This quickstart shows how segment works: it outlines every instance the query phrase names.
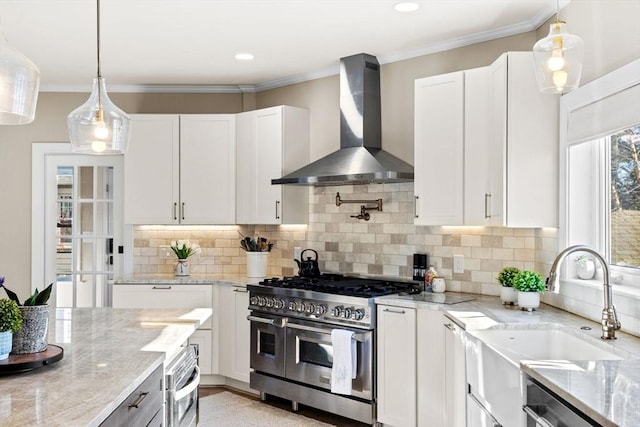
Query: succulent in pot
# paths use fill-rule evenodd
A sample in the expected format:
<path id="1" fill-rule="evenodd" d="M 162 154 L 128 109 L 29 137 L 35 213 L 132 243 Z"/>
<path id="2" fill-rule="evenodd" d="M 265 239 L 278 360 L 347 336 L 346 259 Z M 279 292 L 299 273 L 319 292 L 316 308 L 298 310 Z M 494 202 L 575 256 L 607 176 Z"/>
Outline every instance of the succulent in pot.
<path id="1" fill-rule="evenodd" d="M 513 287 L 513 283 L 514 279 L 520 271 L 518 268 L 510 266 L 504 268 L 497 274 L 497 281 L 502 285 L 501 290 L 500 297 L 503 304 L 507 304 L 512 305 L 517 304 L 517 292 Z"/>
<path id="2" fill-rule="evenodd" d="M 0 301 L 0 360 L 7 359 L 12 349 L 12 342 L 13 334 L 17 332 L 21 329 L 23 321 L 21 312 L 18 304 L 11 300 L 3 297 Z"/>
<path id="3" fill-rule="evenodd" d="M 53 283 L 48 286 L 40 293 L 36 287 L 34 292 L 21 304 L 17 294 L 8 289 L 4 285 L 4 277 L 0 275 L 0 285 L 5 291 L 10 300 L 17 304 L 22 316 L 23 324 L 20 330 L 13 334 L 12 341 L 12 353 L 19 354 L 37 353 L 46 350 L 48 345 L 47 338 L 49 315 L 49 305 L 47 304 L 51 295 Z"/>
<path id="4" fill-rule="evenodd" d="M 544 281 L 539 273 L 532 271 L 527 271 L 525 270 L 518 273 L 514 279 L 513 286 L 518 292 L 518 304 L 521 309 L 529 311 L 537 309 L 540 304 L 540 294 L 546 290 Z"/>

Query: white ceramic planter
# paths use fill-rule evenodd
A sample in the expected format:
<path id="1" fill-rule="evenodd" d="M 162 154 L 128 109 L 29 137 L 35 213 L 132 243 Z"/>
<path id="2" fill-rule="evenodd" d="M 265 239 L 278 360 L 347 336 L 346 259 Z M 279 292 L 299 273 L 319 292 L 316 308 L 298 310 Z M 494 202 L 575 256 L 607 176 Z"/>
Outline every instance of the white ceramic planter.
<path id="1" fill-rule="evenodd" d="M 0 360 L 4 360 L 7 359 L 12 349 L 12 335 L 13 335 L 11 330 L 7 331 L 0 332 Z"/>
<path id="2" fill-rule="evenodd" d="M 517 300 L 518 304 L 522 310 L 532 311 L 538 308 L 540 304 L 540 294 L 537 292 L 525 292 L 517 291 Z"/>
<path id="3" fill-rule="evenodd" d="M 190 265 L 187 259 L 178 259 L 178 261 L 175 267 L 175 275 L 178 276 L 189 276 L 190 274 Z"/>
<path id="4" fill-rule="evenodd" d="M 502 304 L 514 305 L 518 303 L 518 295 L 517 297 L 518 292 L 514 289 L 515 288 L 502 286 L 501 289 L 500 297 Z"/>
<path id="5" fill-rule="evenodd" d="M 593 260 L 590 259 L 577 264 L 576 269 L 579 278 L 584 280 L 588 280 L 593 278 L 595 273 L 595 264 Z"/>
<path id="6" fill-rule="evenodd" d="M 269 252 L 246 252 L 247 258 L 247 277 L 254 278 L 261 278 L 266 277 L 268 256 Z"/>

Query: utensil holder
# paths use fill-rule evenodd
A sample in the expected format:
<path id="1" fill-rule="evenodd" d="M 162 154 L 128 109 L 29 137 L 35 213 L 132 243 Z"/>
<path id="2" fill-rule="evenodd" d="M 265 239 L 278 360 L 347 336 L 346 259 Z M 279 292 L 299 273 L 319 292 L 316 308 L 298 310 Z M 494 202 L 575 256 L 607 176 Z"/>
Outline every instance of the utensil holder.
<path id="1" fill-rule="evenodd" d="M 269 252 L 246 252 L 247 258 L 247 277 L 254 278 L 259 278 L 266 277 L 268 256 Z"/>

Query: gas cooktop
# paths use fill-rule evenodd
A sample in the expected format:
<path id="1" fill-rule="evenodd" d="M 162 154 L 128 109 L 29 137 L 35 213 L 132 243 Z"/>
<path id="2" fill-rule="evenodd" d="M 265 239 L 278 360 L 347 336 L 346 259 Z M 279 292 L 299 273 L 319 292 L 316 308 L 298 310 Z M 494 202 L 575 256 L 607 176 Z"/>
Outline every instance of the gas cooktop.
<path id="1" fill-rule="evenodd" d="M 395 294 L 416 294 L 422 292 L 422 286 L 416 283 L 392 281 L 384 279 L 355 277 L 336 274 L 323 274 L 319 276 L 310 278 L 297 276 L 278 278 L 268 278 L 258 283 L 262 286 L 277 288 L 304 290 L 338 295 L 369 298 L 386 295 Z"/>

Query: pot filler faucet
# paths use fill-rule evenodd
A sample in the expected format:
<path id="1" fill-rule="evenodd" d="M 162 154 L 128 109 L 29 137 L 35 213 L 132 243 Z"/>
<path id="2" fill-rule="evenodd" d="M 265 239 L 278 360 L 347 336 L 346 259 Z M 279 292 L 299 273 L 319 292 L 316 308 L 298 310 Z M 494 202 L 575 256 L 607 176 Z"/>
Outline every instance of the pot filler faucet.
<path id="1" fill-rule="evenodd" d="M 612 288 L 610 282 L 610 277 L 609 266 L 602 256 L 596 251 L 588 246 L 580 245 L 575 245 L 567 248 L 558 254 L 553 263 L 546 282 L 548 290 L 558 294 L 559 288 L 559 284 L 557 278 L 557 270 L 560 266 L 563 260 L 570 254 L 576 252 L 586 252 L 592 255 L 602 264 L 604 280 L 603 286 L 604 296 L 604 305 L 601 322 L 602 330 L 602 339 L 615 339 L 615 330 L 620 329 L 621 325 L 617 318 L 616 310 L 612 302 Z"/>

